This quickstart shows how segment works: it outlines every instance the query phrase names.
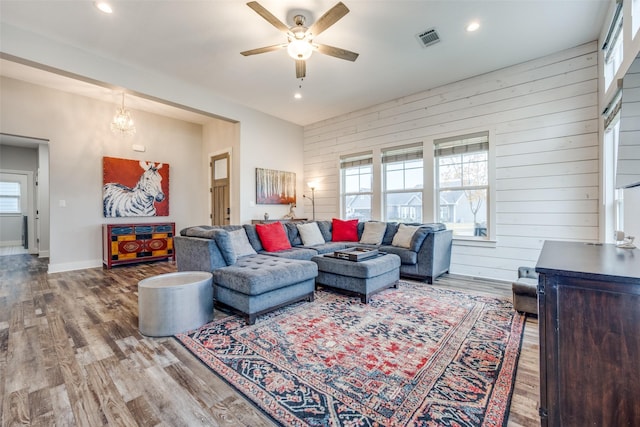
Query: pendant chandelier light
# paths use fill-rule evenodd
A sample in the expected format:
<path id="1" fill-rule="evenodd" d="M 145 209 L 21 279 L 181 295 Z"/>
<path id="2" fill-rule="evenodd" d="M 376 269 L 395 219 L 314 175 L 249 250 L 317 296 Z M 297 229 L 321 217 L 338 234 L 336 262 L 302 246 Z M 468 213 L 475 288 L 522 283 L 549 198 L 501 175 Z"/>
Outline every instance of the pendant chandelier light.
<path id="1" fill-rule="evenodd" d="M 134 123 L 132 119 L 129 111 L 125 109 L 124 102 L 124 91 L 122 94 L 122 103 L 121 107 L 117 108 L 116 113 L 111 124 L 111 130 L 115 133 L 120 133 L 124 135 L 132 135 L 136 133 L 136 129 Z"/>

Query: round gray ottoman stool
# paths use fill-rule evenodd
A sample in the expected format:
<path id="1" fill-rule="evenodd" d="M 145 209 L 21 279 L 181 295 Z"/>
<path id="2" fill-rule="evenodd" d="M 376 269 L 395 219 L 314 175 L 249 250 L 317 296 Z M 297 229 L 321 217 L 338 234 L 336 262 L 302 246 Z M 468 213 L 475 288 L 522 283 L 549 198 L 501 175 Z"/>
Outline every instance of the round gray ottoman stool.
<path id="1" fill-rule="evenodd" d="M 143 335 L 155 337 L 172 335 L 199 327 L 212 320 L 213 316 L 213 300 L 212 273 L 195 271 L 193 272 L 178 272 L 158 275 L 139 281 L 138 286 L 139 330 Z"/>

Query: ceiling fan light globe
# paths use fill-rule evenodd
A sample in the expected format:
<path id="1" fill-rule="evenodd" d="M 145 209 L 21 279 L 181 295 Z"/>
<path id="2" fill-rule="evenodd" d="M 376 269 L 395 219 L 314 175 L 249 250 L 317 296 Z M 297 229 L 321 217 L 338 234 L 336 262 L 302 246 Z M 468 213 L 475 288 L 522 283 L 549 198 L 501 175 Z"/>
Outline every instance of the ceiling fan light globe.
<path id="1" fill-rule="evenodd" d="M 308 41 L 304 40 L 292 40 L 289 44 L 287 48 L 288 53 L 290 57 L 296 60 L 305 60 L 309 58 L 313 52 L 313 46 Z"/>

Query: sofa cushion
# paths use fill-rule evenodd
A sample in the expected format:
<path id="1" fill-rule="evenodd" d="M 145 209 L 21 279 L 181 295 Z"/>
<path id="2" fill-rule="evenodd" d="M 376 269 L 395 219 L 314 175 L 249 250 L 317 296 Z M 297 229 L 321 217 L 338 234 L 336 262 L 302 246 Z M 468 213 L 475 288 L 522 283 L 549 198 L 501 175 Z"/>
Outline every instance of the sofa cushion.
<path id="1" fill-rule="evenodd" d="M 246 232 L 243 227 L 239 229 L 233 230 L 228 232 L 231 240 L 232 245 L 234 249 L 236 256 L 239 257 L 250 255 L 255 255 L 256 253 L 255 249 L 251 245 L 248 239 Z"/>
<path id="2" fill-rule="evenodd" d="M 319 221 L 316 221 L 325 241 L 326 242 L 330 242 L 332 239 L 332 222 L 330 221 L 323 220 Z"/>
<path id="3" fill-rule="evenodd" d="M 184 236 L 189 237 L 207 238 L 215 241 L 226 264 L 231 265 L 235 263 L 237 259 L 237 256 L 233 247 L 229 233 L 225 230 L 218 227 L 210 226 L 194 226 L 181 231 L 181 235 L 184 231 Z"/>
<path id="4" fill-rule="evenodd" d="M 313 256 L 317 255 L 317 251 L 313 249 L 308 249 L 301 246 L 297 246 L 290 249 L 281 250 L 276 252 L 269 252 L 263 251 L 259 253 L 261 254 L 274 256 L 291 259 L 306 260 L 310 260 Z"/>
<path id="5" fill-rule="evenodd" d="M 312 222 L 310 223 L 302 224 L 298 224 L 297 228 L 299 232 L 302 243 L 305 246 L 312 246 L 326 243 L 316 222 Z"/>
<path id="6" fill-rule="evenodd" d="M 286 249 L 290 249 L 291 245 L 288 238 L 282 223 L 278 222 L 274 222 L 269 224 L 256 224 L 256 231 L 260 239 L 260 241 L 265 250 L 271 252 L 275 252 Z"/>
<path id="7" fill-rule="evenodd" d="M 183 229 L 180 233 L 182 236 L 193 237 L 207 238 L 212 239 L 213 237 L 213 230 L 216 229 L 212 226 L 208 226 L 204 225 L 202 226 L 194 226 Z"/>
<path id="8" fill-rule="evenodd" d="M 394 237 L 393 236 L 392 246 L 400 247 L 408 249 L 411 247 L 411 240 L 414 234 L 419 227 L 402 224 L 400 224 L 398 229 Z"/>
<path id="9" fill-rule="evenodd" d="M 357 230 L 358 224 L 358 219 L 344 220 L 333 218 L 332 223 L 332 241 L 347 241 L 358 242 L 358 234 Z"/>
<path id="10" fill-rule="evenodd" d="M 419 251 L 423 243 L 427 236 L 431 231 L 429 227 L 425 227 L 419 226 L 412 236 L 410 244 L 409 249 L 413 251 Z"/>
<path id="11" fill-rule="evenodd" d="M 386 230 L 383 239 L 382 244 L 385 245 L 391 245 L 394 237 L 398 229 L 399 225 L 397 222 L 387 222 Z"/>
<path id="12" fill-rule="evenodd" d="M 218 229 L 214 231 L 214 238 L 224 258 L 227 265 L 231 265 L 235 264 L 237 260 L 237 257 L 228 231 L 222 229 Z"/>
<path id="13" fill-rule="evenodd" d="M 251 224 L 246 224 L 242 226 L 244 228 L 250 243 L 256 252 L 260 252 L 260 251 L 264 250 L 259 237 L 257 233 L 255 225 Z"/>
<path id="14" fill-rule="evenodd" d="M 383 252 L 391 253 L 395 254 L 399 256 L 402 264 L 406 264 L 413 265 L 417 264 L 418 260 L 418 256 L 417 252 L 407 249 L 399 247 L 393 246 L 382 246 L 378 249 Z"/>
<path id="15" fill-rule="evenodd" d="M 383 222 L 372 221 L 364 222 L 364 228 L 361 236 L 359 242 L 363 244 L 370 244 L 377 245 L 381 244 L 385 234 L 387 228 L 387 224 Z"/>
<path id="16" fill-rule="evenodd" d="M 246 295 L 259 295 L 269 291 L 305 281 L 317 276 L 317 266 L 314 262 L 294 260 L 266 255 L 255 255 L 241 258 L 235 265 L 217 269 L 212 272 L 215 286 L 221 286 Z"/>
<path id="17" fill-rule="evenodd" d="M 297 227 L 298 222 L 283 222 L 283 225 L 287 234 L 290 243 L 293 247 L 302 245 L 302 241 L 301 238 L 300 233 Z"/>

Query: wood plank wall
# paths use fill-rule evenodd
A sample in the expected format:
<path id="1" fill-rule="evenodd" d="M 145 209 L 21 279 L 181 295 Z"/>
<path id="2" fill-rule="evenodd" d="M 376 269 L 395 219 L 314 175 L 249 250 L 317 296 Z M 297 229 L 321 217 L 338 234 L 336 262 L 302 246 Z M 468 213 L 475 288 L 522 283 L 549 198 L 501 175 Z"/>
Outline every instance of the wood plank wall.
<path id="1" fill-rule="evenodd" d="M 429 157 L 434 139 L 485 130 L 490 132 L 495 180 L 495 242 L 481 245 L 454 243 L 451 273 L 512 281 L 519 265 L 535 265 L 544 239 L 594 241 L 598 238 L 599 187 L 599 135 L 597 43 L 595 41 L 538 59 L 401 98 L 307 126 L 304 132 L 304 182 L 316 181 L 316 219 L 328 219 L 339 216 L 339 156 L 370 150 L 377 156 L 382 148 L 423 141 L 425 149 L 425 171 L 431 171 Z M 433 200 L 433 178 L 426 175 L 424 201 Z M 428 205 L 425 220 L 433 216 L 433 206 Z M 380 179 L 374 181 L 374 192 L 380 190 Z"/>

